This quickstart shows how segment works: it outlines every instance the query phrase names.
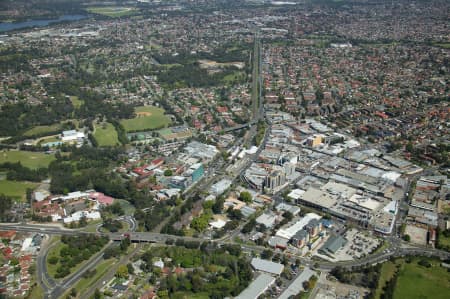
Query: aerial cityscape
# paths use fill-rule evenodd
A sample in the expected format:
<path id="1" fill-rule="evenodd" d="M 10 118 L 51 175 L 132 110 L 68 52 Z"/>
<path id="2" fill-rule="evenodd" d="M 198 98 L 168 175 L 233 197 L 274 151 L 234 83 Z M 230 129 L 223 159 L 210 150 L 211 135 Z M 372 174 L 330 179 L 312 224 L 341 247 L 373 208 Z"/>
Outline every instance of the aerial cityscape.
<path id="1" fill-rule="evenodd" d="M 47 299 L 157 298 L 322 299 L 449 299 L 450 291 L 450 1 L 443 0 L 113 0 L 3 0 L 0 9 L 0 298 Z"/>

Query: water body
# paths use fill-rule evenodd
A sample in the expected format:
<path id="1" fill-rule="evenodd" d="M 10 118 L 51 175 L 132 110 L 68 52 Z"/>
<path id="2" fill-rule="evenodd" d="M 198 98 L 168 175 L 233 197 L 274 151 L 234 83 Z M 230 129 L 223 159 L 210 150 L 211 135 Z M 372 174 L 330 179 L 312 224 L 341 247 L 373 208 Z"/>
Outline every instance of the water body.
<path id="1" fill-rule="evenodd" d="M 14 30 L 26 28 L 39 27 L 43 27 L 51 24 L 56 23 L 67 21 L 76 21 L 80 20 L 85 19 L 89 16 L 85 15 L 81 15 L 78 14 L 74 15 L 64 15 L 59 17 L 55 19 L 37 20 L 32 20 L 21 22 L 14 23 L 14 22 L 10 23 L 8 22 L 4 23 L 0 23 L 0 32 L 4 32 Z"/>

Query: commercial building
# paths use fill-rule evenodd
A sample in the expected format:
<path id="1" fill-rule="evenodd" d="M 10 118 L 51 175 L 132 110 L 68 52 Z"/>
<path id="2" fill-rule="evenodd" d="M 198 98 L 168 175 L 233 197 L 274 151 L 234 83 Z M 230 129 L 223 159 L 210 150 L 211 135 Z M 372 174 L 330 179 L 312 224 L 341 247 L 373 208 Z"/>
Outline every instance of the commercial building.
<path id="1" fill-rule="evenodd" d="M 201 179 L 204 174 L 204 168 L 202 163 L 197 163 L 189 167 L 189 169 L 185 172 L 185 176 L 189 176 L 191 179 L 193 183 L 194 183 Z"/>
<path id="2" fill-rule="evenodd" d="M 168 181 L 168 185 L 172 188 L 180 189 L 183 190 L 187 188 L 191 183 L 192 182 L 190 177 L 180 176 L 171 176 Z"/>
<path id="3" fill-rule="evenodd" d="M 251 262 L 251 265 L 255 271 L 260 271 L 275 275 L 280 275 L 284 269 L 284 265 L 282 264 L 258 258 L 253 258 Z"/>
<path id="4" fill-rule="evenodd" d="M 275 223 L 277 219 L 276 215 L 272 214 L 263 214 L 256 218 L 256 223 L 261 224 L 262 224 L 267 228 L 271 228 Z"/>
<path id="5" fill-rule="evenodd" d="M 286 228 L 281 229 L 276 232 L 276 236 L 278 236 L 286 239 L 289 240 L 298 232 L 306 227 L 310 222 L 312 219 L 320 220 L 321 218 L 322 217 L 314 213 L 308 213 L 302 218 L 298 221 L 292 225 Z"/>
<path id="6" fill-rule="evenodd" d="M 227 179 L 223 179 L 218 182 L 212 185 L 210 189 L 210 191 L 212 194 L 217 196 L 225 192 L 231 186 L 232 182 L 231 180 Z"/>
<path id="7" fill-rule="evenodd" d="M 304 246 L 310 241 L 309 234 L 306 230 L 300 230 L 293 236 L 292 241 L 293 245 L 299 248 L 305 247 Z"/>
<path id="8" fill-rule="evenodd" d="M 270 191 L 274 191 L 285 184 L 286 182 L 286 174 L 283 167 L 278 166 L 276 167 L 274 167 L 274 168 L 266 178 L 265 183 L 265 188 L 266 188 Z"/>
<path id="9" fill-rule="evenodd" d="M 196 141 L 193 141 L 186 145 L 185 149 L 184 149 L 186 153 L 192 157 L 195 157 L 201 159 L 206 162 L 212 160 L 219 152 L 215 146 L 201 143 Z"/>
<path id="10" fill-rule="evenodd" d="M 332 235 L 319 250 L 319 252 L 327 255 L 334 254 L 347 243 L 346 239 L 338 235 Z"/>
<path id="11" fill-rule="evenodd" d="M 297 295 L 298 294 L 302 291 L 304 291 L 303 284 L 304 282 L 309 280 L 312 276 L 316 275 L 316 272 L 307 267 L 306 266 L 302 272 L 288 287 L 278 298 L 279 299 L 287 299 Z"/>
<path id="12" fill-rule="evenodd" d="M 256 299 L 262 294 L 274 283 L 276 279 L 272 276 L 268 274 L 264 273 L 261 273 L 256 279 L 251 282 L 249 286 L 245 289 L 236 297 L 234 298 L 239 299 Z"/>
<path id="13" fill-rule="evenodd" d="M 79 132 L 75 130 L 70 130 L 66 131 L 63 131 L 61 135 L 61 138 L 62 142 L 72 143 L 75 142 L 83 142 L 83 141 L 86 137 L 84 133 L 83 132 Z"/>

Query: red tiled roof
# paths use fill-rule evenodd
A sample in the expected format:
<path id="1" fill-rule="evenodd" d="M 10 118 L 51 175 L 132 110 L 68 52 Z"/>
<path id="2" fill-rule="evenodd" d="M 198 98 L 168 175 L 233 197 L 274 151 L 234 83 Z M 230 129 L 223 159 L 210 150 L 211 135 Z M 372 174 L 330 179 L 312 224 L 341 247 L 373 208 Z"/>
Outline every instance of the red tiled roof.
<path id="1" fill-rule="evenodd" d="M 15 234 L 16 236 L 16 231 L 12 230 L 8 231 L 0 231 L 0 238 L 3 239 L 10 239 L 14 238 Z"/>
<path id="2" fill-rule="evenodd" d="M 93 192 L 89 194 L 89 197 L 96 200 L 100 203 L 106 205 L 110 205 L 113 203 L 114 199 L 114 198 L 111 197 L 104 194 L 100 192 Z"/>

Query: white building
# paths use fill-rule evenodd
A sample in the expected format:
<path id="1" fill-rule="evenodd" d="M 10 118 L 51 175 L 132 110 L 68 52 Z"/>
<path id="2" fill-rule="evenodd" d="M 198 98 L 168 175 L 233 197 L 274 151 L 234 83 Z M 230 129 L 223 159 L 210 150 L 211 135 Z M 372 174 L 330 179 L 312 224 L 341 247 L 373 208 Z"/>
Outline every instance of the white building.
<path id="1" fill-rule="evenodd" d="M 215 195 L 217 196 L 225 192 L 231 186 L 232 182 L 231 180 L 227 179 L 223 179 L 218 182 L 212 185 L 210 189 L 210 192 Z"/>
<path id="2" fill-rule="evenodd" d="M 74 130 L 70 130 L 66 131 L 63 131 L 61 136 L 61 140 L 64 142 L 69 142 L 67 143 L 74 142 L 81 142 L 86 138 L 85 133 Z"/>

